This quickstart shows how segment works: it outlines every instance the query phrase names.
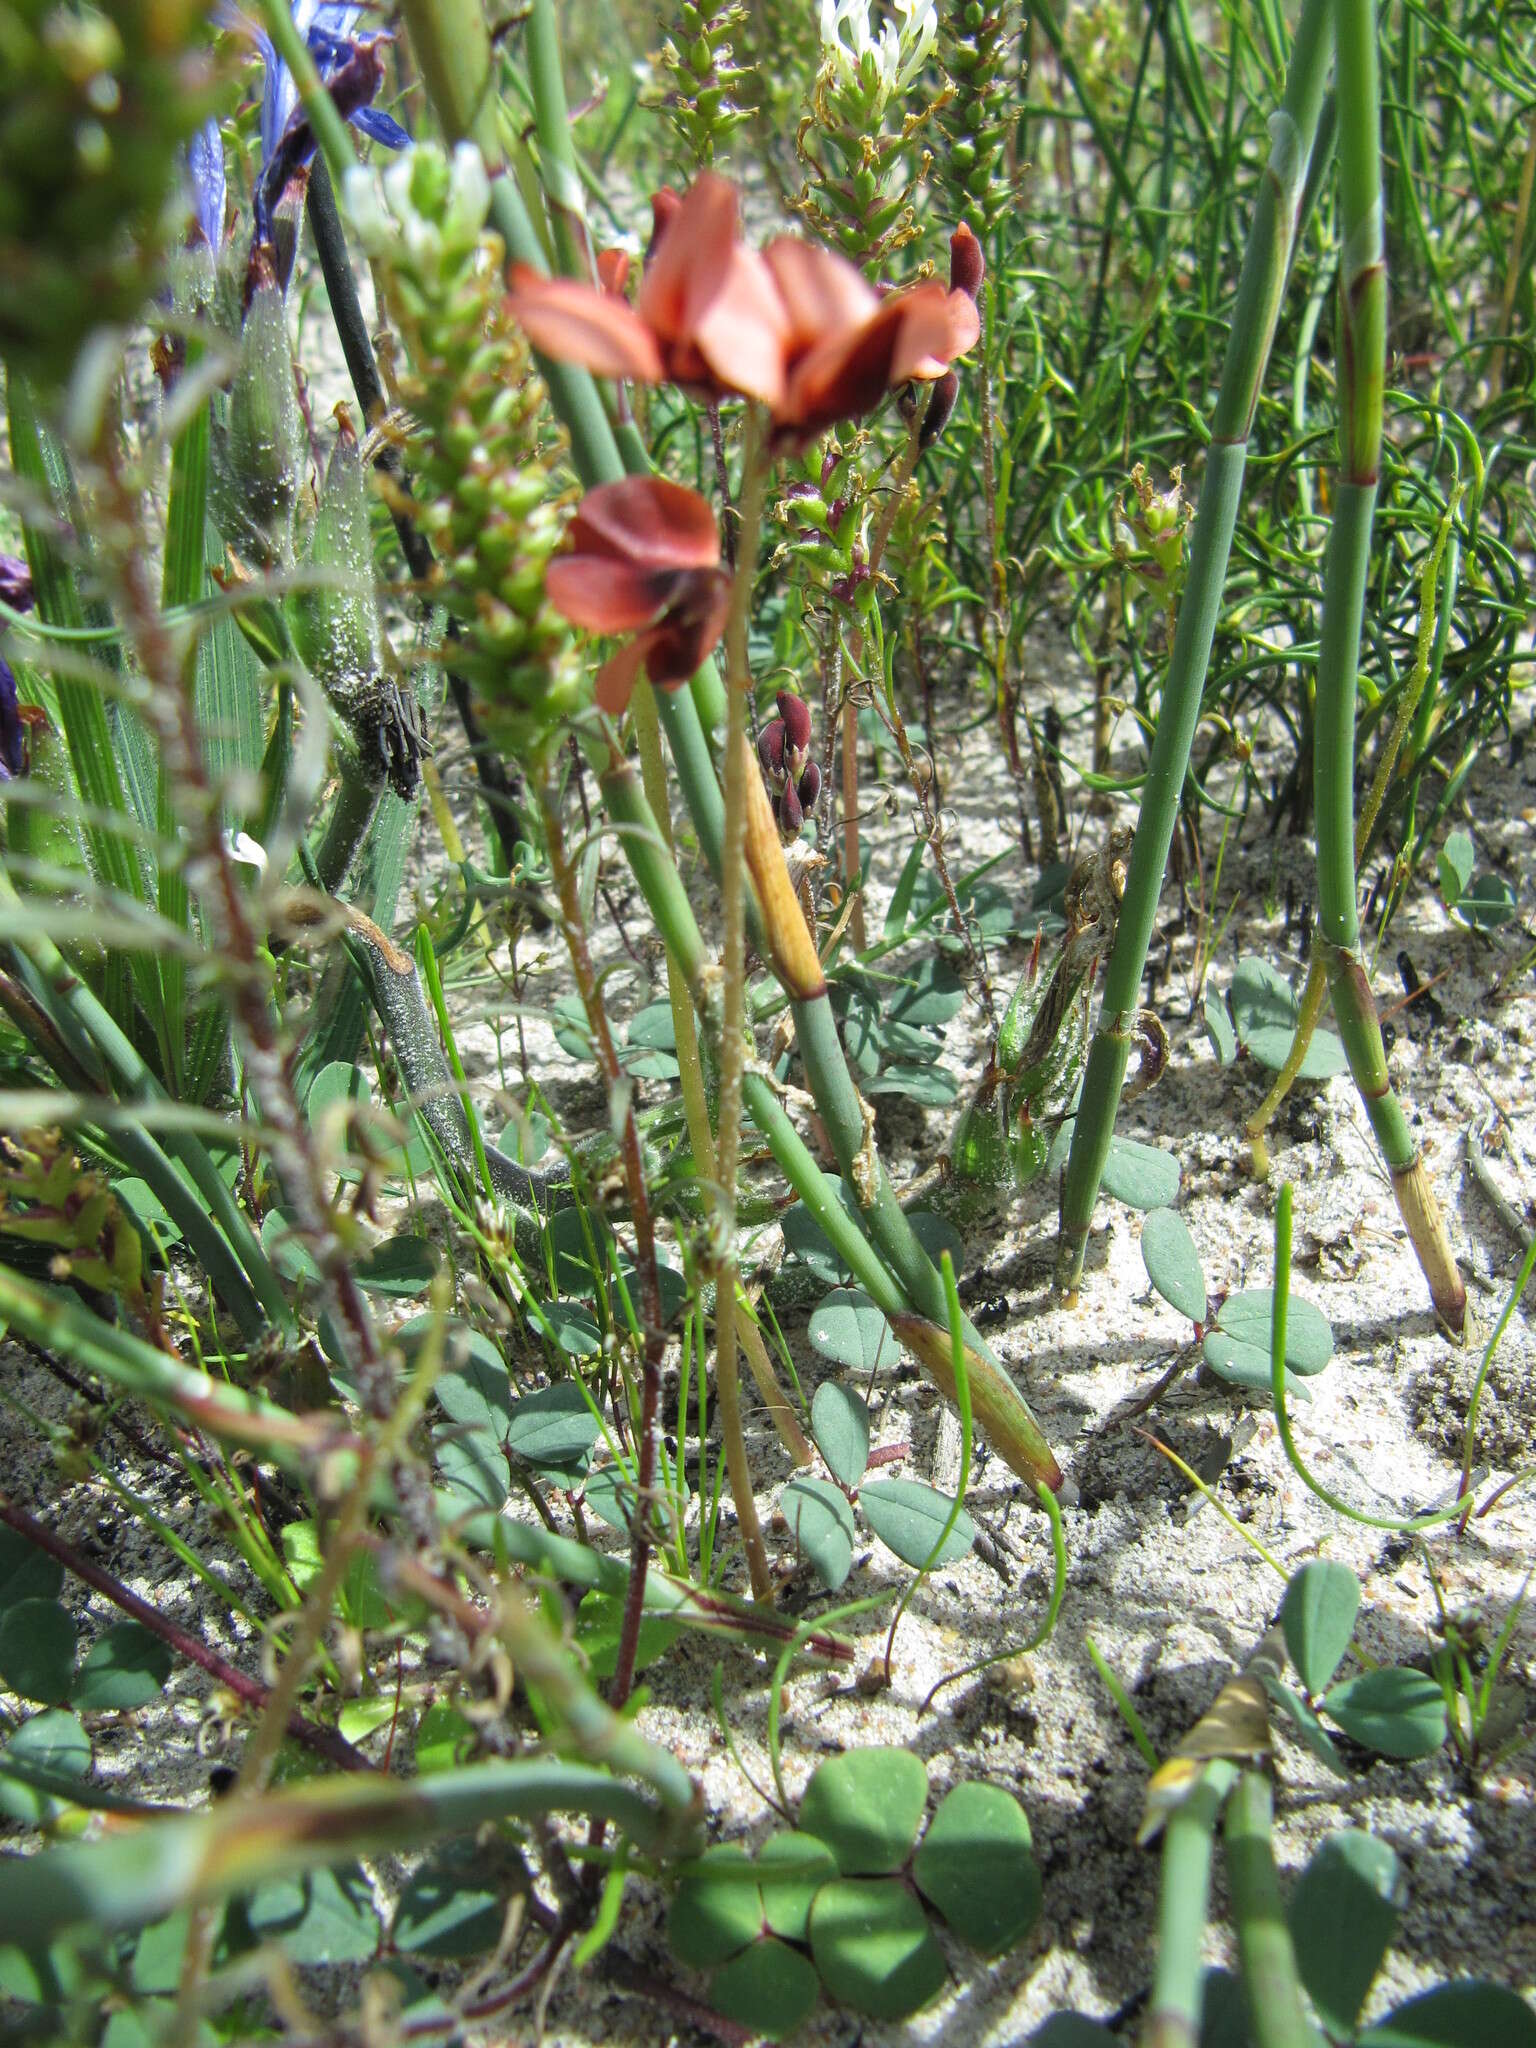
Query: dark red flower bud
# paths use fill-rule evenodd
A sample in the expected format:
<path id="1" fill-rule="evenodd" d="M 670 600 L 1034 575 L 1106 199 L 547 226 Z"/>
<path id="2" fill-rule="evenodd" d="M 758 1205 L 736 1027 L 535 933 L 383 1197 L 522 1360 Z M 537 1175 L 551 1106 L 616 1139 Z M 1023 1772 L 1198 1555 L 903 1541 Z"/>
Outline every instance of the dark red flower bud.
<path id="1" fill-rule="evenodd" d="M 813 761 L 809 761 L 799 780 L 797 793 L 804 812 L 809 813 L 814 810 L 819 798 L 821 787 L 821 772 L 819 766 Z"/>
<path id="2" fill-rule="evenodd" d="M 919 437 L 919 449 L 926 450 L 938 439 L 952 413 L 958 397 L 959 379 L 955 372 L 950 369 L 932 384 Z"/>
<path id="3" fill-rule="evenodd" d="M 761 764 L 766 775 L 775 783 L 782 779 L 784 772 L 785 742 L 785 725 L 781 718 L 766 723 L 759 737 L 758 751 Z"/>
<path id="4" fill-rule="evenodd" d="M 645 261 L 648 265 L 655 256 L 667 230 L 681 209 L 683 202 L 681 195 L 669 188 L 662 188 L 652 195 L 653 226 L 652 232 L 645 254 Z"/>
<path id="5" fill-rule="evenodd" d="M 599 285 L 606 295 L 623 299 L 630 268 L 630 257 L 628 252 L 620 248 L 609 248 L 597 252 L 596 267 Z"/>
<path id="6" fill-rule="evenodd" d="M 789 751 L 796 754 L 805 752 L 809 748 L 811 737 L 811 719 L 809 709 L 802 699 L 789 691 L 778 692 L 777 705 L 783 724 L 786 745 Z"/>
<path id="7" fill-rule="evenodd" d="M 950 289 L 964 292 L 974 303 L 977 299 L 985 274 L 985 262 L 979 241 L 968 225 L 962 222 L 950 238 Z"/>
<path id="8" fill-rule="evenodd" d="M 792 838 L 798 836 L 804 824 L 804 811 L 795 788 L 792 784 L 786 786 L 778 800 L 778 812 L 781 830 L 786 836 Z"/>

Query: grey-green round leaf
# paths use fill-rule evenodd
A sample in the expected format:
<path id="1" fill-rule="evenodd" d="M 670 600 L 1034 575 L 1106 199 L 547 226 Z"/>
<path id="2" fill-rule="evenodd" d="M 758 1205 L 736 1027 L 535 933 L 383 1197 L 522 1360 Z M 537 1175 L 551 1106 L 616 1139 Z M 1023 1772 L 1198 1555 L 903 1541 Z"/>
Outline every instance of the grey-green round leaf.
<path id="1" fill-rule="evenodd" d="M 1245 956 L 1237 965 L 1230 988 L 1230 1006 L 1239 1039 L 1249 1045 L 1254 1031 L 1265 1028 L 1278 1028 L 1291 1033 L 1298 1015 L 1298 1002 L 1288 982 L 1269 962 L 1256 956 Z"/>
<path id="2" fill-rule="evenodd" d="M 1356 2036 L 1355 2048 L 1536 2048 L 1536 2015 L 1527 2001 L 1511 1989 L 1481 1980 L 1460 1980 L 1437 1986 L 1400 2005 L 1383 2020 Z"/>
<path id="3" fill-rule="evenodd" d="M 882 1364 L 894 1364 L 898 1348 L 885 1315 L 865 1292 L 856 1288 L 839 1288 L 826 1295 L 811 1313 L 808 1337 L 819 1354 L 864 1376 Z"/>
<path id="4" fill-rule="evenodd" d="M 559 1349 L 568 1356 L 579 1359 L 599 1356 L 602 1348 L 602 1335 L 595 1315 L 585 1302 L 555 1299 L 544 1305 L 544 1316 L 553 1339 Z"/>
<path id="5" fill-rule="evenodd" d="M 1309 1080 L 1325 1080 L 1346 1071 L 1348 1062 L 1342 1042 L 1336 1034 L 1324 1028 L 1315 1028 L 1297 1071 L 1298 1078 Z M 1289 1025 L 1262 1025 L 1254 1028 L 1245 1041 L 1248 1052 L 1257 1063 L 1272 1072 L 1279 1072 L 1290 1056 L 1294 1038 L 1294 1027 Z"/>
<path id="6" fill-rule="evenodd" d="M 592 1413 L 582 1388 L 573 1381 L 562 1381 L 516 1401 L 506 1434 L 507 1448 L 537 1470 L 562 1475 L 574 1473 L 590 1453 L 601 1434 L 601 1425 Z"/>
<path id="7" fill-rule="evenodd" d="M 1515 894 L 1509 883 L 1498 875 L 1485 871 L 1477 875 L 1455 905 L 1455 914 L 1473 928 L 1481 931 L 1494 929 L 1508 922 L 1515 915 Z"/>
<path id="8" fill-rule="evenodd" d="M 955 1786 L 940 1803 L 914 1859 L 913 1876 L 920 1890 L 962 1940 L 984 1957 L 999 1956 L 1023 1937 L 1038 1916 L 1043 1892 L 1027 1818 L 1018 1800 L 1000 1786 L 969 1783 Z"/>
<path id="9" fill-rule="evenodd" d="M 464 1322 L 449 1320 L 444 1331 L 444 1366 L 432 1388 L 439 1404 L 453 1422 L 483 1430 L 500 1439 L 510 1421 L 513 1403 L 507 1364 L 496 1346 L 486 1335 Z M 397 1332 L 395 1341 L 401 1346 L 408 1363 L 414 1363 L 432 1328 L 433 1317 L 425 1315 L 414 1318 Z"/>
<path id="10" fill-rule="evenodd" d="M 1152 1210 L 1170 1205 L 1177 1197 L 1180 1175 L 1177 1161 L 1165 1150 L 1115 1135 L 1111 1140 L 1102 1182 L 1104 1190 L 1130 1207 L 1141 1210 Z"/>
<path id="11" fill-rule="evenodd" d="M 36 1598 L 19 1601 L 0 1614 L 0 1677 L 6 1688 L 33 1702 L 49 1706 L 59 1706 L 68 1697 L 76 1650 L 76 1625 L 70 1614 L 53 1599 Z"/>
<path id="12" fill-rule="evenodd" d="M 172 1655 L 167 1645 L 142 1624 L 129 1620 L 108 1629 L 91 1647 L 74 1677 L 70 1695 L 72 1704 L 80 1709 L 130 1711 L 146 1706 L 158 1698 L 172 1669 Z"/>
<path id="13" fill-rule="evenodd" d="M 1207 987 L 1204 1004 L 1204 1020 L 1207 1034 L 1218 1062 L 1224 1068 L 1232 1064 L 1237 1054 L 1237 1040 L 1231 1017 L 1224 999 L 1216 989 Z"/>
<path id="14" fill-rule="evenodd" d="M 8 1760 L 58 1778 L 85 1778 L 90 1772 L 92 1760 L 91 1741 L 76 1713 L 51 1708 L 24 1721 L 0 1748 L 0 1767 Z M 5 1775 L 0 1768 L 0 1814 L 23 1825 L 41 1826 L 52 1822 L 64 1808 L 60 1799 Z"/>
<path id="15" fill-rule="evenodd" d="M 0 1610 L 28 1599 L 54 1599 L 62 1588 L 64 1573 L 62 1565 L 9 1528 L 0 1528 Z"/>
<path id="16" fill-rule="evenodd" d="M 926 1802 L 928 1785 L 925 1763 L 910 1751 L 886 1746 L 851 1750 L 822 1764 L 813 1775 L 802 1798 L 798 1825 L 830 1846 L 843 1876 L 881 1875 L 901 1868 L 912 1849 Z"/>
<path id="17" fill-rule="evenodd" d="M 908 1565 L 919 1568 L 926 1564 L 944 1529 L 953 1505 L 952 1499 L 921 1482 L 894 1477 L 869 1483 L 860 1491 L 860 1506 L 873 1532 Z M 968 1553 L 974 1540 L 975 1526 L 963 1505 L 949 1534 L 933 1562 L 935 1566 L 953 1562 Z"/>
<path id="18" fill-rule="evenodd" d="M 367 1107 L 372 1101 L 371 1086 L 365 1074 L 350 1062 L 339 1060 L 327 1063 L 313 1078 L 305 1098 L 304 1107 L 308 1119 L 312 1124 L 328 1109 L 338 1103 L 357 1103 Z"/>
<path id="19" fill-rule="evenodd" d="M 496 1886 L 485 1882 L 485 1857 L 471 1839 L 445 1843 L 429 1853 L 412 1874 L 399 1900 L 392 1927 L 392 1944 L 403 1952 L 458 1960 L 487 1952 L 498 1942 L 506 1919 L 506 1903 Z"/>
<path id="20" fill-rule="evenodd" d="M 601 1520 L 621 1534 L 627 1534 L 635 1501 L 635 1485 L 618 1464 L 609 1464 L 588 1475 L 583 1490 L 586 1507 Z"/>
<path id="21" fill-rule="evenodd" d="M 875 1074 L 861 1080 L 865 1095 L 897 1094 L 907 1101 L 922 1107 L 943 1108 L 955 1101 L 959 1092 L 955 1078 L 946 1067 L 935 1064 L 914 1064 L 908 1062 L 888 1064 Z"/>
<path id="22" fill-rule="evenodd" d="M 247 1918 L 257 1937 L 279 1941 L 287 1961 L 315 1965 L 369 1961 L 377 1954 L 380 1932 L 369 1883 L 361 1867 L 356 1862 L 277 1880 L 259 1886 L 247 1901 Z"/>
<path id="23" fill-rule="evenodd" d="M 1202 1982 L 1199 2048 L 1254 2048 L 1247 1992 L 1239 1978 L 1227 1970 L 1212 1968 L 1206 1971 Z"/>
<path id="24" fill-rule="evenodd" d="M 780 1497 L 780 1509 L 799 1548 L 828 1589 L 836 1592 L 846 1580 L 850 1571 L 857 1532 L 848 1500 L 835 1486 L 817 1479 L 798 1477 L 788 1482 Z"/>
<path id="25" fill-rule="evenodd" d="M 740 1845 L 726 1844 L 708 1848 L 680 1882 L 667 1916 L 668 1942 L 678 1960 L 692 1967 L 710 1968 L 737 1954 L 763 1932 L 763 1908 L 753 1865 Z"/>
<path id="26" fill-rule="evenodd" d="M 1291 1894 L 1287 1915 L 1300 1974 L 1318 2016 L 1330 2034 L 1345 2038 L 1352 2033 L 1371 1984 L 1391 1942 L 1399 1916 L 1399 1875 L 1397 1859 L 1389 1844 L 1360 1830 L 1345 1830 L 1328 1837 L 1312 1857 Z"/>
<path id="27" fill-rule="evenodd" d="M 778 2041 L 797 2030 L 815 2009 L 821 1990 L 816 1968 L 803 1953 L 770 1936 L 765 1936 L 723 1965 L 712 1977 L 709 1990 L 710 2004 L 723 2016 L 751 2029 L 752 2035 Z"/>
<path id="28" fill-rule="evenodd" d="M 298 1234 L 291 1213 L 281 1208 L 272 1208 L 263 1221 L 260 1235 L 262 1248 L 279 1274 L 291 1283 L 319 1284 L 321 1278 L 320 1269 L 302 1236 Z"/>
<path id="29" fill-rule="evenodd" d="M 1475 862 L 1475 848 L 1470 834 L 1461 828 L 1450 833 L 1436 858 L 1437 872 L 1444 900 L 1448 908 L 1454 908 L 1471 881 Z"/>
<path id="30" fill-rule="evenodd" d="M 813 1438 L 836 1482 L 850 1489 L 857 1486 L 867 1466 L 870 1430 L 869 1411 L 862 1397 L 839 1382 L 828 1381 L 818 1388 L 812 1402 L 811 1427 Z"/>
<path id="31" fill-rule="evenodd" d="M 1437 1680 L 1425 1673 L 1402 1667 L 1388 1667 L 1369 1672 L 1331 1688 L 1321 1701 L 1321 1709 L 1356 1741 L 1382 1755 L 1403 1761 L 1431 1755 L 1444 1744 L 1448 1731 L 1446 1701 Z"/>
<path id="32" fill-rule="evenodd" d="M 931 1211 L 920 1210 L 912 1213 L 909 1218 L 914 1234 L 935 1266 L 939 1266 L 943 1252 L 949 1252 L 957 1274 L 963 1270 L 964 1249 L 961 1235 L 947 1219 Z"/>
<path id="33" fill-rule="evenodd" d="M 1206 1283 L 1199 1256 L 1187 1226 L 1175 1210 L 1161 1208 L 1150 1211 L 1144 1223 L 1141 1240 L 1142 1259 L 1153 1287 L 1174 1308 L 1194 1322 L 1204 1323 L 1208 1304 Z"/>
<path id="34" fill-rule="evenodd" d="M 384 1241 L 354 1262 L 353 1271 L 358 1284 L 371 1294 L 391 1299 L 412 1299 L 428 1291 L 437 1268 L 439 1253 L 429 1240 L 421 1236 L 402 1235 Z"/>
<path id="35" fill-rule="evenodd" d="M 789 1941 L 805 1942 L 811 1906 L 819 1886 L 838 1875 L 837 1863 L 829 1846 L 810 1834 L 791 1830 L 771 1835 L 759 1848 L 755 1861 L 761 1876 L 761 1893 L 767 1927 L 775 1934 Z M 783 1871 L 783 1876 L 772 1876 L 773 1871 Z"/>
<path id="36" fill-rule="evenodd" d="M 1217 1345 L 1224 1361 L 1251 1371 L 1257 1365 L 1267 1386 L 1269 1379 L 1274 1299 L 1272 1289 L 1245 1290 L 1227 1297 L 1217 1314 L 1215 1331 L 1231 1348 L 1233 1356 L 1228 1362 L 1223 1346 Z M 1333 1355 L 1333 1334 L 1325 1317 L 1311 1304 L 1292 1294 L 1288 1302 L 1284 1362 L 1291 1373 L 1309 1377 L 1323 1370 Z M 1206 1357 L 1216 1370 L 1222 1370 L 1207 1337 Z"/>
<path id="37" fill-rule="evenodd" d="M 1352 1636 L 1360 1598 L 1358 1579 L 1348 1566 L 1328 1560 L 1313 1560 L 1302 1566 L 1290 1579 L 1281 1608 L 1281 1621 L 1290 1658 L 1308 1692 L 1315 1695 L 1326 1687 L 1337 1669 Z"/>
<path id="38" fill-rule="evenodd" d="M 942 1990 L 946 1976 L 943 1958 L 920 1903 L 897 1879 L 842 1879 L 824 1885 L 813 1904 L 810 1927 L 811 1953 L 825 1988 L 840 2002 L 874 2019 L 899 2020 L 919 2010 Z"/>
<path id="39" fill-rule="evenodd" d="M 786 1250 L 800 1258 L 819 1279 L 834 1287 L 848 1278 L 846 1269 L 809 1208 L 801 1201 L 794 1204 L 784 1215 L 781 1225 Z M 828 1196 L 839 1204 L 858 1228 L 853 1200 L 838 1176 L 823 1172 L 823 1180 Z"/>

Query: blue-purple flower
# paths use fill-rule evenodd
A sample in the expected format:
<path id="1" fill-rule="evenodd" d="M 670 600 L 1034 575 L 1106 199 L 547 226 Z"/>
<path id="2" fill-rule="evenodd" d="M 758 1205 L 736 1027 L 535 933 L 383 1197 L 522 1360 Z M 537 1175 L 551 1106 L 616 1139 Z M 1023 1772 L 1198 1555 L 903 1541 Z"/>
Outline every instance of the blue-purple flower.
<path id="1" fill-rule="evenodd" d="M 27 770 L 26 726 L 35 716 L 19 706 L 16 678 L 8 662 L 0 654 L 0 783 L 21 777 Z M 33 604 L 33 586 L 28 563 L 14 557 L 0 553 L 0 597 L 9 608 L 16 611 L 29 611 Z"/>
<path id="2" fill-rule="evenodd" d="M 211 119 L 193 135 L 187 146 L 187 165 L 193 196 L 195 225 L 203 240 L 216 258 L 222 249 L 227 207 L 227 194 L 223 140 L 218 120 Z"/>
<path id="3" fill-rule="evenodd" d="M 382 31 L 367 36 L 356 33 L 364 11 L 363 6 L 332 4 L 332 0 L 293 0 L 293 18 L 341 115 L 362 133 L 388 149 L 406 148 L 410 139 L 404 127 L 372 104 L 383 83 L 382 49 L 390 38 Z M 255 35 L 265 68 L 260 127 L 261 163 L 255 194 L 257 239 L 270 241 L 272 214 L 288 187 L 312 161 L 317 143 L 291 73 L 263 31 Z"/>

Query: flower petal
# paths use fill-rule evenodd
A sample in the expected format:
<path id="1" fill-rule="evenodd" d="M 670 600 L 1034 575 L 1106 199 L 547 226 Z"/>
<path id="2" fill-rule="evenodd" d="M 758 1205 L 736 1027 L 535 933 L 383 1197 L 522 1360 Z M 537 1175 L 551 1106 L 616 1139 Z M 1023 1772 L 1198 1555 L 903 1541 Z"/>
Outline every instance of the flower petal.
<path id="1" fill-rule="evenodd" d="M 595 488 L 584 496 L 571 530 L 575 547 L 645 568 L 670 570 L 712 568 L 720 560 L 720 538 L 713 510 L 700 494 L 667 478 L 637 475 Z"/>
<path id="2" fill-rule="evenodd" d="M 928 382 L 940 376 L 951 361 L 973 347 L 980 334 L 980 316 L 975 302 L 962 290 L 945 291 L 937 282 L 929 282 L 902 294 L 893 302 L 902 309 L 901 331 L 893 359 L 892 382 L 914 377 Z"/>
<path id="3" fill-rule="evenodd" d="M 782 402 L 785 385 L 785 361 L 790 338 L 789 320 L 772 275 L 761 255 L 739 244 L 732 250 L 730 261 L 718 290 L 698 317 L 691 336 L 692 344 L 722 387 L 776 407 Z"/>
<path id="4" fill-rule="evenodd" d="M 545 588 L 551 604 L 570 622 L 595 633 L 626 633 L 651 626 L 661 617 L 676 594 L 679 572 L 625 564 L 602 552 L 575 552 L 557 557 L 547 565 Z"/>
<path id="5" fill-rule="evenodd" d="M 528 265 L 515 265 L 507 304 L 537 350 L 556 360 L 576 362 L 597 375 L 629 378 L 650 383 L 662 381 L 663 365 L 652 333 L 628 305 L 588 285 L 569 280 L 543 277 Z"/>
<path id="6" fill-rule="evenodd" d="M 595 696 L 599 707 L 611 717 L 618 719 L 626 709 L 647 650 L 648 636 L 641 635 L 620 648 L 599 670 L 595 682 Z"/>
<path id="7" fill-rule="evenodd" d="M 689 681 L 724 633 L 730 601 L 732 578 L 726 570 L 718 569 L 693 571 L 658 625 L 645 634 L 645 667 L 652 683 L 661 688 L 677 687 Z"/>
<path id="8" fill-rule="evenodd" d="M 836 253 L 791 236 L 772 239 L 763 251 L 763 259 L 773 277 L 788 318 L 791 348 L 800 352 L 835 336 L 846 336 L 864 326 L 876 313 L 882 303 L 857 270 Z"/>
<path id="9" fill-rule="evenodd" d="M 631 261 L 629 253 L 620 247 L 599 250 L 596 257 L 596 267 L 599 286 L 607 296 L 623 299 Z"/>
<path id="10" fill-rule="evenodd" d="M 724 282 L 738 238 L 738 205 L 735 187 L 712 173 L 701 174 L 664 227 L 658 209 L 657 230 L 636 306 L 640 318 L 663 340 L 688 340 Z"/>

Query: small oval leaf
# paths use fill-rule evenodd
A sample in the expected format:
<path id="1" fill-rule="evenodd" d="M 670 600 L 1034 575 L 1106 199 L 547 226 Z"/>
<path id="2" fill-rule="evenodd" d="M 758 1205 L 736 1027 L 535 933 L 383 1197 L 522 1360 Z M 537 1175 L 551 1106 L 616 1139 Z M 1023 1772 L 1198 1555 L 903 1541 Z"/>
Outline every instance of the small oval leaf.
<path id="1" fill-rule="evenodd" d="M 760 1846 L 755 1860 L 761 1875 L 761 1892 L 766 1923 L 773 1933 L 789 1941 L 806 1941 L 810 1910 L 819 1886 L 838 1875 L 836 1859 L 826 1844 L 810 1834 L 791 1830 L 772 1835 Z M 775 1870 L 785 1873 L 781 1876 L 771 1876 Z"/>
<path id="2" fill-rule="evenodd" d="M 752 2035 L 778 2041 L 798 2029 L 814 2010 L 820 1996 L 820 1983 L 815 1966 L 805 1955 L 771 1936 L 765 1936 L 721 1967 L 710 1980 L 709 2001 L 722 2016 L 750 2028 Z"/>
<path id="3" fill-rule="evenodd" d="M 1390 1944 L 1398 1921 L 1399 1866 L 1389 1844 L 1360 1830 L 1346 1830 L 1329 1837 L 1314 1854 L 1292 1892 L 1287 1914 L 1301 1979 L 1328 2033 L 1342 2037 L 1351 2036 L 1366 1996 Z"/>
<path id="4" fill-rule="evenodd" d="M 939 1993 L 946 1980 L 945 1964 L 920 1902 L 897 1879 L 842 1879 L 826 1884 L 818 1894 L 811 1914 L 810 1935 L 813 1960 L 827 1989 L 837 2000 L 872 2018 L 897 2021 L 917 2011 Z"/>
<path id="5" fill-rule="evenodd" d="M 1172 1209 L 1160 1208 L 1149 1212 L 1142 1229 L 1141 1248 L 1143 1262 L 1152 1285 L 1171 1306 L 1197 1323 L 1204 1323 L 1208 1304 L 1205 1276 L 1191 1235 L 1182 1218 Z"/>
<path id="6" fill-rule="evenodd" d="M 677 1960 L 693 1967 L 708 1968 L 732 1958 L 760 1935 L 763 1925 L 762 1901 L 751 1862 L 739 1844 L 720 1844 L 705 1850 L 680 1882 L 667 1916 L 667 1938 Z"/>
<path id="7" fill-rule="evenodd" d="M 1448 1731 L 1446 1701 L 1437 1680 L 1425 1673 L 1402 1667 L 1389 1667 L 1369 1672 L 1329 1689 L 1320 1707 L 1347 1735 L 1383 1756 L 1409 1761 L 1435 1753 L 1445 1742 Z"/>
<path id="8" fill-rule="evenodd" d="M 808 1334 L 813 1347 L 823 1356 L 865 1377 L 883 1364 L 894 1364 L 898 1350 L 885 1315 L 862 1289 L 839 1288 L 826 1295 L 810 1315 Z"/>
<path id="9" fill-rule="evenodd" d="M 1178 1193 L 1180 1174 L 1177 1161 L 1165 1150 L 1115 1135 L 1111 1140 L 1102 1182 L 1104 1190 L 1130 1207 L 1141 1210 L 1152 1210 L 1171 1205 Z"/>
<path id="10" fill-rule="evenodd" d="M 850 1571 L 857 1533 L 848 1499 L 834 1486 L 821 1480 L 797 1477 L 784 1488 L 779 1505 L 798 1547 L 829 1590 L 836 1591 L 845 1582 Z"/>
<path id="11" fill-rule="evenodd" d="M 917 1886 L 963 1941 L 985 1958 L 1000 1955 L 1022 1938 L 1038 1916 L 1042 1895 L 1041 1877 L 1034 1859 L 1029 1823 L 1020 1802 L 1000 1786 L 969 1783 L 955 1786 L 940 1803 L 914 1859 L 913 1876 Z"/>
<path id="12" fill-rule="evenodd" d="M 811 1433 L 835 1480 L 845 1488 L 855 1488 L 864 1474 L 868 1457 L 870 1426 L 868 1406 L 857 1394 L 840 1383 L 828 1381 L 816 1390 L 811 1409 Z"/>
<path id="13" fill-rule="evenodd" d="M 126 1621 L 109 1628 L 90 1648 L 74 1677 L 70 1693 L 71 1704 L 82 1710 L 134 1711 L 157 1700 L 172 1670 L 172 1655 L 168 1646 L 141 1623 Z"/>
<path id="14" fill-rule="evenodd" d="M 1302 1566 L 1290 1579 L 1282 1605 L 1281 1618 L 1287 1649 L 1307 1691 L 1315 1695 L 1328 1685 L 1345 1653 L 1352 1635 L 1360 1601 L 1359 1583 L 1350 1567 L 1333 1561 L 1314 1560 Z"/>
<path id="15" fill-rule="evenodd" d="M 32 1598 L 17 1602 L 0 1614 L 0 1678 L 8 1689 L 28 1700 L 47 1706 L 59 1706 L 68 1696 L 75 1658 L 77 1628 L 71 1615 L 53 1599 Z"/>
<path id="16" fill-rule="evenodd" d="M 918 1569 L 927 1563 L 951 1513 L 953 1500 L 919 1481 L 896 1478 L 871 1482 L 860 1491 L 860 1506 L 872 1530 L 904 1562 Z M 969 1553 L 975 1536 L 974 1522 L 962 1506 L 943 1547 L 933 1561 L 935 1566 L 953 1562 Z"/>
<path id="17" fill-rule="evenodd" d="M 600 1423 L 592 1413 L 582 1388 L 573 1381 L 562 1381 L 516 1401 L 506 1433 L 506 1448 L 537 1470 L 568 1476 L 579 1469 L 602 1433 Z"/>
<path id="18" fill-rule="evenodd" d="M 801 1802 L 799 1827 L 829 1845 L 844 1876 L 883 1874 L 899 1869 L 911 1852 L 928 1795 L 927 1770 L 921 1759 L 908 1750 L 882 1746 L 849 1751 L 822 1764 L 812 1776 Z"/>
<path id="19" fill-rule="evenodd" d="M 1460 1980 L 1436 1986 L 1399 2006 L 1383 2020 L 1356 2036 L 1355 2048 L 1495 2048 L 1536 2048 L 1536 2015 L 1527 2001 L 1512 1990 L 1483 1980 Z"/>

